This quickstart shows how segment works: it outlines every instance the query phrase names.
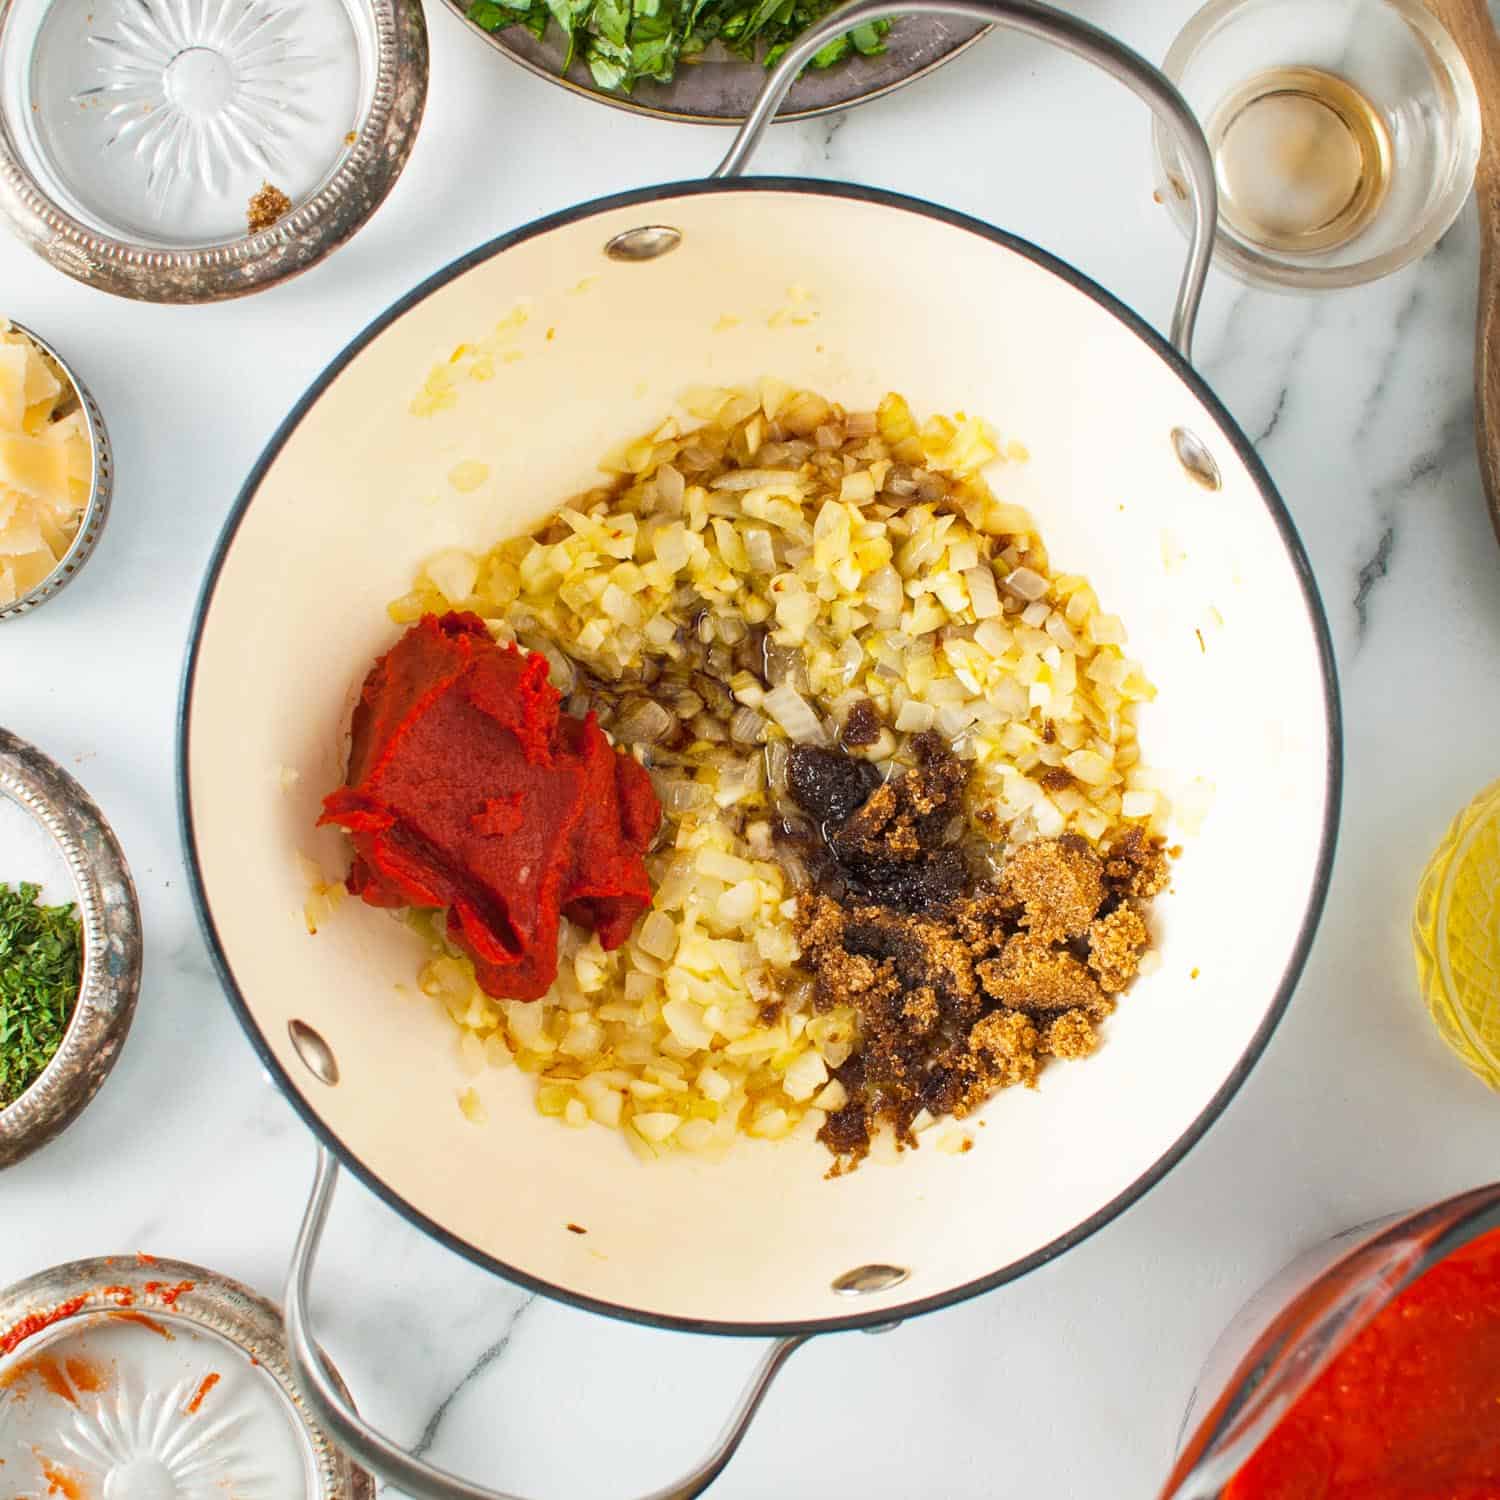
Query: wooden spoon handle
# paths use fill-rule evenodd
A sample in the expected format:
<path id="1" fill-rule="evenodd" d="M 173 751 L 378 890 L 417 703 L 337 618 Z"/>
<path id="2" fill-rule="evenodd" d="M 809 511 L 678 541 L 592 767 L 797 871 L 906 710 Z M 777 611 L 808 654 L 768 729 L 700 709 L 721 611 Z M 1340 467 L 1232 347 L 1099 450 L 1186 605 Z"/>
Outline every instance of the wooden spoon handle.
<path id="1" fill-rule="evenodd" d="M 1485 0 L 1426 0 L 1427 7 L 1451 34 L 1467 62 L 1480 99 L 1483 137 L 1475 184 L 1481 239 L 1475 366 L 1476 427 L 1480 473 L 1496 535 L 1500 540 L 1500 39 Z"/>

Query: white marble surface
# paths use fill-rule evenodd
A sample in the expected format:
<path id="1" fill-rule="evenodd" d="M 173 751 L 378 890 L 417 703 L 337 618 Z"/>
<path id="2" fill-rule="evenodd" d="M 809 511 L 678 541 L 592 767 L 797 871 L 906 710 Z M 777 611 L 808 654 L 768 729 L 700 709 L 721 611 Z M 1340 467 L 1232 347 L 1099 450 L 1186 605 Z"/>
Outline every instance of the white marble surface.
<path id="1" fill-rule="evenodd" d="M 816 1343 L 793 1362 L 716 1496 L 1150 1496 L 1162 1480 L 1199 1360 L 1241 1300 L 1294 1252 L 1347 1225 L 1487 1180 L 1497 1171 L 1500 1105 L 1447 1056 L 1418 1006 L 1406 929 L 1416 873 L 1452 813 L 1500 769 L 1500 554 L 1485 518 L 1472 448 L 1470 377 L 1477 237 L 1470 212 L 1426 262 L 1383 284 L 1314 301 L 1249 293 L 1215 274 L 1198 345 L 1201 368 L 1260 447 L 1307 540 L 1334 626 L 1346 702 L 1348 775 L 1338 874 L 1311 964 L 1270 1051 L 1225 1116 L 1183 1164 L 1139 1205 L 1066 1258 L 997 1293 L 877 1339 L 853 1334 Z M 11 242 L 0 243 L 0 310 L 34 326 L 75 357 L 108 415 L 118 460 L 117 508 L 96 560 L 63 601 L 0 629 L 0 721 L 70 766 L 107 809 L 133 862 L 149 937 L 140 1016 L 114 1077 L 83 1120 L 56 1145 L 0 1178 L 0 1283 L 69 1258 L 141 1248 L 210 1264 L 276 1295 L 312 1167 L 311 1139 L 262 1074 L 212 978 L 184 884 L 173 806 L 173 718 L 188 615 L 213 539 L 253 458 L 302 388 L 366 321 L 422 276 L 491 234 L 593 194 L 705 171 L 724 136 L 628 119 L 545 86 L 488 51 L 433 5 L 433 82 L 427 121 L 408 172 L 374 222 L 329 264 L 250 303 L 192 310 L 124 305 L 65 281 Z M 538 1497 L 620 1497 L 660 1484 L 695 1457 L 756 1353 L 750 1345 L 645 1332 L 531 1299 L 437 1249 L 355 1185 L 343 1187 L 318 1298 L 326 1340 L 368 1413 L 442 1463 Z M 1009 226 L 1078 264 L 1161 324 L 1183 247 L 1150 194 L 1147 120 L 1120 88 L 1033 44 L 994 37 L 934 78 L 846 117 L 777 130 L 760 158 L 765 169 L 870 182 L 929 197 Z M 1191 0 L 1088 0 L 1083 11 L 1158 58 L 1192 8 Z"/>

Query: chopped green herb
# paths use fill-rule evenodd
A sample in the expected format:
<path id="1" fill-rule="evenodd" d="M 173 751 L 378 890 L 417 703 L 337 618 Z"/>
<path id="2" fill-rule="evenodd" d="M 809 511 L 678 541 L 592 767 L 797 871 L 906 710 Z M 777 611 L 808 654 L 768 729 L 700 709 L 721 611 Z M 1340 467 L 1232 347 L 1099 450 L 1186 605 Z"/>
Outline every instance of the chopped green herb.
<path id="1" fill-rule="evenodd" d="M 471 0 L 467 16 L 483 29 L 495 33 L 519 24 L 541 38 L 551 20 L 562 32 L 567 44 L 563 64 L 565 72 L 576 56 L 583 59 L 600 89 L 629 93 L 642 78 L 670 83 L 679 62 L 697 57 L 716 41 L 736 56 L 773 66 L 802 32 L 837 8 L 838 0 Z M 883 52 L 889 21 L 866 23 L 821 49 L 808 66 L 822 70 L 855 53 L 866 57 Z"/>
<path id="2" fill-rule="evenodd" d="M 23 882 L 16 890 L 0 882 L 0 1110 L 14 1103 L 38 1078 L 60 1046 L 79 993 L 81 966 L 81 934 L 73 905 L 45 907 L 38 903 L 39 886 Z"/>
<path id="3" fill-rule="evenodd" d="M 835 39 L 816 52 L 810 61 L 810 66 L 819 69 L 826 69 L 844 58 L 850 52 L 850 38 L 845 36 Z"/>

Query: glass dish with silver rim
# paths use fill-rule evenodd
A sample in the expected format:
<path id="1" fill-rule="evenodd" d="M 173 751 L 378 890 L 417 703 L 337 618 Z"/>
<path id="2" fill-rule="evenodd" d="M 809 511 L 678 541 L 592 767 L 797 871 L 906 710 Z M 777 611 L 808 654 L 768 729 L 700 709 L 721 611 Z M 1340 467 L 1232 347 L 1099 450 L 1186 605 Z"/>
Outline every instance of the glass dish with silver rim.
<path id="1" fill-rule="evenodd" d="M 312 266 L 352 235 L 374 212 L 405 166 L 423 112 L 428 70 L 427 39 L 419 0 L 98 0 L 88 5 L 56 5 L 47 0 L 0 0 L 0 206 L 21 238 L 58 269 L 104 291 L 151 301 L 200 302 L 253 292 Z"/>
<path id="2" fill-rule="evenodd" d="M 48 1269 L 0 1292 L 0 1454 L 9 1493 L 99 1496 L 120 1500 L 223 1494 L 263 1500 L 374 1500 L 373 1479 L 338 1449 L 310 1416 L 289 1367 L 280 1312 L 250 1289 L 203 1267 L 137 1253 L 85 1260 Z"/>

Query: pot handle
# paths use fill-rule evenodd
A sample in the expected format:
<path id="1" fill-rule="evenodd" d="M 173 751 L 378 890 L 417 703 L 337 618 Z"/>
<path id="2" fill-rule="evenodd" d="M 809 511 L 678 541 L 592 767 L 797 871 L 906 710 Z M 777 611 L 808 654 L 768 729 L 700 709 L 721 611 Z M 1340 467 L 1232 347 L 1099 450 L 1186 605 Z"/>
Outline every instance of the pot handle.
<path id="1" fill-rule="evenodd" d="M 328 1149 L 320 1144 L 313 1188 L 291 1258 L 284 1299 L 284 1318 L 290 1362 L 300 1390 L 312 1414 L 330 1438 L 386 1482 L 417 1500 L 519 1500 L 514 1496 L 473 1483 L 414 1457 L 363 1419 L 330 1376 L 319 1355 L 309 1316 L 309 1283 L 337 1183 L 338 1164 Z M 810 1334 L 776 1340 L 761 1359 L 709 1455 L 686 1475 L 641 1500 L 691 1500 L 708 1488 L 732 1459 L 771 1385 L 790 1356 L 810 1338 Z"/>
<path id="2" fill-rule="evenodd" d="M 801 35 L 772 71 L 728 151 L 712 174 L 717 180 L 740 176 L 793 82 L 816 51 L 861 24 L 899 16 L 930 15 L 961 18 L 1019 31 L 1053 44 L 1103 69 L 1132 89 L 1173 134 L 1190 186 L 1194 213 L 1189 252 L 1172 316 L 1171 343 L 1190 362 L 1193 335 L 1212 253 L 1217 220 L 1218 194 L 1212 155 L 1203 130 L 1175 85 L 1146 59 L 1105 32 L 1083 20 L 1035 0 L 853 0 Z"/>

